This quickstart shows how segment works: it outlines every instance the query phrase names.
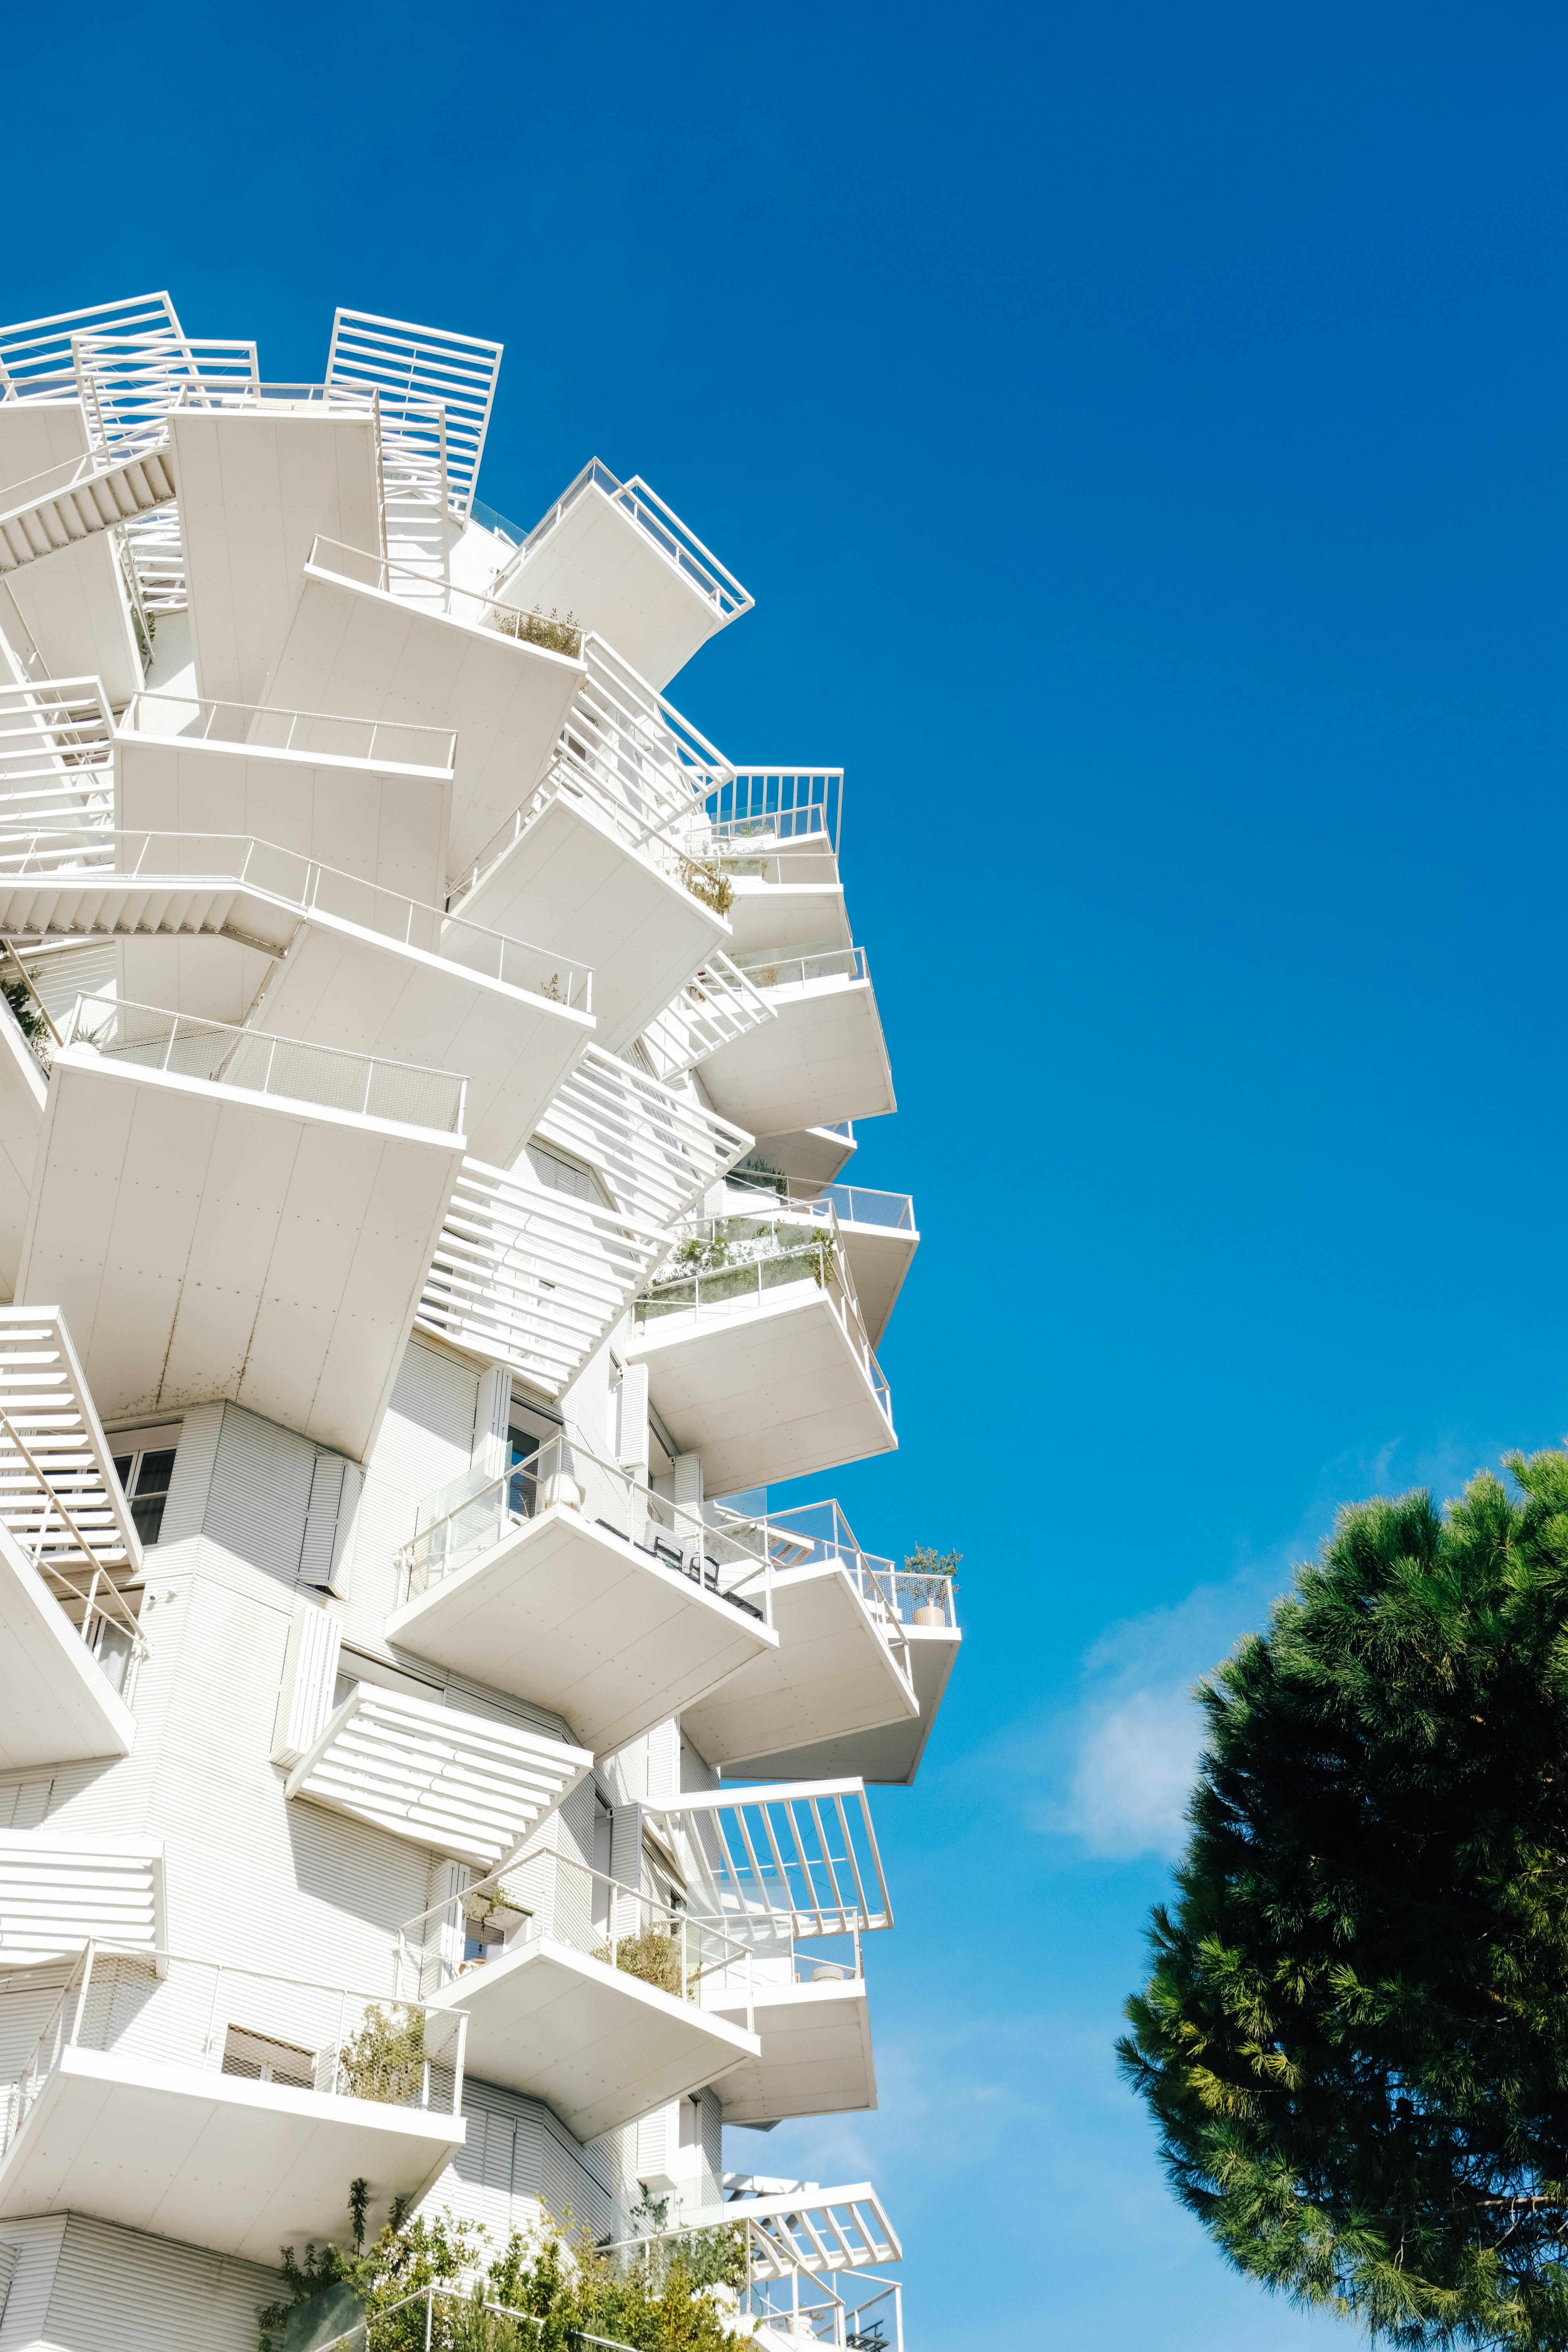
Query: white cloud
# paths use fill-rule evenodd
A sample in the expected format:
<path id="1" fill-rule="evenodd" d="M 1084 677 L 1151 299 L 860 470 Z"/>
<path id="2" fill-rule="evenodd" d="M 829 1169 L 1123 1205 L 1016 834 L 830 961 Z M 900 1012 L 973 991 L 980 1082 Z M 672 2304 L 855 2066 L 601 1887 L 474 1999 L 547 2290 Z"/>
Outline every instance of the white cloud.
<path id="1" fill-rule="evenodd" d="M 1091 1714 L 1081 1729 L 1062 1824 L 1100 1854 L 1129 1856 L 1150 1851 L 1173 1855 L 1184 1843 L 1185 1806 L 1194 1775 L 1200 1736 L 1199 1714 L 1185 1690 L 1139 1690 L 1108 1709 Z"/>

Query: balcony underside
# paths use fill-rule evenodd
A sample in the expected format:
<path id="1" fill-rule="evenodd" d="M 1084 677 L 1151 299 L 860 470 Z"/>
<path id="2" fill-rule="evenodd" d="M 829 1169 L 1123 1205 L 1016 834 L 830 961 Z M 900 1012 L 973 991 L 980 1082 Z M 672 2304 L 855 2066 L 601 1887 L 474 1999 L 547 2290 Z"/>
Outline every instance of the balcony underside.
<path id="1" fill-rule="evenodd" d="M 871 1346 L 879 1348 L 919 1244 L 919 1233 L 905 1229 L 839 1220 L 840 1243 Z"/>
<path id="2" fill-rule="evenodd" d="M 505 601 L 523 610 L 567 614 L 605 638 L 633 668 L 660 689 L 725 623 L 725 617 L 705 593 L 664 555 L 633 518 L 593 483 L 578 495 L 505 585 Z"/>
<path id="3" fill-rule="evenodd" d="M 43 1074 L 7 1006 L 0 1005 L 0 1292 L 7 1302 L 13 1297 L 36 1175 L 37 1149 L 44 1124 L 47 1087 Z"/>
<path id="4" fill-rule="evenodd" d="M 304 565 L 319 533 L 357 547 L 380 544 L 381 503 L 375 425 L 366 416 L 279 413 L 273 409 L 174 412 L 170 420 L 197 682 L 201 695 L 245 703 L 256 703 L 287 633 Z"/>
<path id="5" fill-rule="evenodd" d="M 807 883 L 777 882 L 754 877 L 736 876 L 731 879 L 734 898 L 728 914 L 736 952 L 778 950 L 800 954 L 829 941 L 845 950 L 853 944 L 842 885 L 830 879 Z M 821 861 L 826 866 L 833 862 L 825 856 Z"/>
<path id="6" fill-rule="evenodd" d="M 837 1979 L 758 1989 L 754 2007 L 755 2029 L 762 2044 L 761 2058 L 749 2060 L 725 2076 L 719 2086 L 726 2125 L 766 2125 L 793 2118 L 876 2109 L 878 2102 L 868 2003 L 864 1981 Z"/>
<path id="7" fill-rule="evenodd" d="M 272 2265 L 280 2244 L 341 2238 L 348 2182 L 362 2176 L 371 2181 L 378 2211 L 396 2194 L 416 2200 L 446 2168 L 467 2137 L 462 2118 L 310 2092 L 118 2054 L 68 2049 L 0 2167 L 0 2218 L 68 2210 Z"/>
<path id="8" fill-rule="evenodd" d="M 594 1004 L 599 1043 L 614 1052 L 646 1027 L 715 950 L 729 945 L 728 923 L 615 834 L 582 798 L 563 788 L 458 906 L 463 919 L 531 942 L 594 969 Z"/>
<path id="9" fill-rule="evenodd" d="M 723 2016 L 689 2003 L 550 1937 L 539 1937 L 514 1954 L 468 1972 L 430 2005 L 468 2012 L 466 2071 L 476 2077 L 544 2101 L 580 2140 L 586 2141 L 722 2077 L 734 2064 L 761 2054 L 758 2037 Z"/>
<path id="10" fill-rule="evenodd" d="M 777 1636 L 769 1628 L 630 1540 L 634 1530 L 593 1525 L 573 1509 L 555 1505 L 397 1611 L 387 1622 L 387 1640 L 411 1652 L 560 1713 L 588 1748 L 609 1753 L 683 1709 L 733 1673 L 776 1653 Z M 651 1546 L 657 1529 L 637 1530 Z"/>
<path id="11" fill-rule="evenodd" d="M 0 1526 L 0 1770 L 129 1754 L 136 1727 L 130 1711 L 112 1688 L 46 1582 L 5 1529 Z"/>
<path id="12" fill-rule="evenodd" d="M 461 1159 L 463 1138 L 279 1099 L 102 1058 L 82 1046 L 57 1055 L 18 1286 L 21 1298 L 58 1302 L 78 1340 L 93 1399 L 106 1419 L 174 1410 L 223 1396 L 361 1461 L 381 1423 Z"/>
<path id="13" fill-rule="evenodd" d="M 848 1572 L 836 1562 L 821 1562 L 774 1573 L 773 1614 L 779 1647 L 738 1670 L 724 1685 L 683 1713 L 682 1725 L 708 1763 L 733 1768 L 732 1759 L 763 1757 L 828 1739 L 853 1747 L 855 1735 L 886 1725 L 907 1726 L 918 1717 L 919 1705 Z M 845 1763 L 831 1778 L 860 1772 L 858 1763 Z"/>
<path id="14" fill-rule="evenodd" d="M 202 938 L 171 933 L 126 939 L 121 950 L 124 995 L 131 1000 L 222 1022 L 256 1026 L 302 1043 L 417 1066 L 469 1074 L 465 1105 L 469 1150 L 492 1164 L 510 1167 L 595 1032 L 591 1015 L 328 916 L 309 916 L 253 892 L 237 895 L 229 934 Z M 251 937 L 289 930 L 286 961 L 274 965 L 259 999 L 256 987 L 268 965 L 234 936 L 255 923 Z M 0 887 L 0 919 L 7 894 Z"/>
<path id="15" fill-rule="evenodd" d="M 875 1785 L 912 1785 L 936 1718 L 963 1636 L 956 1628 L 905 1626 L 919 1716 L 903 1721 L 778 1752 L 742 1756 L 721 1767 L 725 1779 L 740 1781 L 763 1777 L 781 1780 L 812 1780 L 854 1774 Z"/>
<path id="16" fill-rule="evenodd" d="M 445 771 L 337 756 L 320 745 L 288 751 L 234 741 L 122 730 L 116 737 L 115 824 L 121 830 L 220 835 L 265 840 L 426 905 L 440 905 L 445 887 L 451 782 Z M 174 719 L 190 716 L 189 706 L 174 706 Z M 318 733 L 330 741 L 331 724 L 323 721 Z"/>
<path id="17" fill-rule="evenodd" d="M 650 1397 L 683 1451 L 700 1454 L 708 1492 L 721 1495 L 816 1473 L 894 1449 L 897 1442 L 856 1348 L 816 1283 L 804 1280 L 763 1294 L 762 1299 L 669 1315 L 634 1331 L 624 1346 L 626 1358 L 648 1366 Z"/>
<path id="18" fill-rule="evenodd" d="M 52 678 L 100 677 L 110 703 L 118 707 L 142 686 L 142 673 L 111 536 L 102 530 L 17 569 L 7 582 L 16 609 L 0 619 L 0 630 L 21 656 L 28 649 L 16 618 L 18 613 Z M 5 492 L 48 470 L 86 456 L 88 441 L 79 402 L 41 403 L 0 401 L 0 509 L 11 504 Z"/>
<path id="19" fill-rule="evenodd" d="M 702 1083 L 716 1110 L 759 1136 L 887 1114 L 896 1109 L 889 1060 L 870 981 L 829 976 L 765 988 L 765 999 L 777 1016 L 708 1055 L 701 1065 Z"/>
<path id="20" fill-rule="evenodd" d="M 585 669 L 580 661 L 484 630 L 308 566 L 288 635 L 268 686 L 267 700 L 282 708 L 353 713 L 360 718 L 458 730 L 458 749 L 447 856 L 451 874 L 461 874 L 527 799 L 543 772 Z"/>

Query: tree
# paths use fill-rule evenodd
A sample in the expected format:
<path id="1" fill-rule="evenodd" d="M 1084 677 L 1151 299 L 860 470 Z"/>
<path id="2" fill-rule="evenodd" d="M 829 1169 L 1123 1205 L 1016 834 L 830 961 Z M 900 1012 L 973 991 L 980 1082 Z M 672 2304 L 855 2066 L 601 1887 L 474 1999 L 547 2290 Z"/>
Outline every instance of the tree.
<path id="1" fill-rule="evenodd" d="M 1398 2345 L 1568 2348 L 1568 1454 L 1508 1458 L 1518 1496 L 1486 1474 L 1440 1514 L 1424 1491 L 1345 1509 L 1318 1562 L 1198 1690 L 1208 1725 L 1175 1904 L 1152 1915 L 1153 1976 L 1129 2005 L 1121 2060 L 1156 2119 L 1171 2183 L 1238 2269 L 1305 2305 L 1329 2305 Z"/>

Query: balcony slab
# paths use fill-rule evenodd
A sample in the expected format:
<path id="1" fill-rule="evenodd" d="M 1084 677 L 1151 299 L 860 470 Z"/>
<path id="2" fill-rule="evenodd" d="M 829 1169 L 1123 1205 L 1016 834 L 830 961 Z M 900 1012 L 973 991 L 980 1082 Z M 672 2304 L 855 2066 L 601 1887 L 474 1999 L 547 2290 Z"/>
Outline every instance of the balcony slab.
<path id="1" fill-rule="evenodd" d="M 762 2126 L 795 2118 L 876 2109 L 878 2100 L 867 1993 L 863 1979 L 835 1979 L 775 1987 L 758 1986 L 753 2012 L 762 2053 L 728 2073 L 718 2085 L 725 2124 Z M 721 2008 L 719 2014 L 744 2016 L 744 2012 Z"/>
<path id="2" fill-rule="evenodd" d="M 53 678 L 97 676 L 115 708 L 142 687 L 142 669 L 111 535 L 100 531 L 18 569 L 8 580 L 16 612 Z M 13 503 L 4 494 L 33 478 L 87 456 L 89 443 L 80 402 L 0 401 L 0 509 Z M 16 635 L 14 619 L 8 615 L 7 637 Z M 26 642 L 15 648 L 26 656 Z"/>
<path id="3" fill-rule="evenodd" d="M 557 1504 L 539 1513 L 397 1610 L 387 1622 L 386 1638 L 396 1645 L 559 1713 L 595 1752 L 611 1752 L 710 1693 L 734 1673 L 777 1655 L 778 1633 L 632 1541 L 631 1531 L 592 1523 L 575 1510 Z"/>
<path id="4" fill-rule="evenodd" d="M 583 2141 L 637 2120 L 679 2096 L 722 2080 L 733 2066 L 761 2058 L 761 2040 L 741 2022 L 677 1998 L 552 1937 L 541 1936 L 499 1960 L 464 1973 L 429 2006 L 468 2011 L 467 2070 L 475 2076 L 542 2100 Z"/>
<path id="5" fill-rule="evenodd" d="M 701 1063 L 702 1083 L 714 1108 L 757 1136 L 889 1114 L 896 1108 L 888 1055 L 870 979 L 837 974 L 765 986 L 754 966 L 745 975 L 759 987 L 776 1017 L 713 1051 Z"/>
<path id="6" fill-rule="evenodd" d="M 130 1709 L 115 1692 L 46 1582 L 8 1530 L 0 1526 L 0 1769 L 5 1770 L 129 1754 L 134 1742 L 135 1722 Z"/>
<path id="7" fill-rule="evenodd" d="M 921 1711 L 911 1718 L 772 1753 L 741 1756 L 721 1767 L 726 1779 L 741 1781 L 764 1777 L 783 1781 L 811 1780 L 853 1774 L 874 1785 L 912 1785 L 934 1724 L 963 1638 L 959 1628 L 906 1625 L 901 1629 L 908 1644 L 913 1685 Z"/>
<path id="8" fill-rule="evenodd" d="M 68 2048 L 0 2163 L 0 2219 L 68 2210 L 272 2265 L 280 2244 L 342 2236 L 347 2182 L 363 2176 L 374 2184 L 377 2207 L 398 2194 L 416 2200 L 447 2166 L 467 2137 L 463 2118 L 321 2094 L 124 2054 Z"/>
<path id="9" fill-rule="evenodd" d="M 856 1734 L 884 1725 L 908 1726 L 918 1718 L 919 1702 L 848 1570 L 838 1562 L 824 1561 L 774 1572 L 772 1598 L 779 1646 L 738 1669 L 723 1685 L 683 1712 L 682 1723 L 703 1758 L 717 1767 L 731 1766 L 742 1756 L 755 1759 L 830 1739 L 852 1748 Z M 859 1764 L 845 1763 L 836 1773 L 859 1774 Z M 763 1778 L 777 1778 L 771 1761 L 760 1768 Z"/>

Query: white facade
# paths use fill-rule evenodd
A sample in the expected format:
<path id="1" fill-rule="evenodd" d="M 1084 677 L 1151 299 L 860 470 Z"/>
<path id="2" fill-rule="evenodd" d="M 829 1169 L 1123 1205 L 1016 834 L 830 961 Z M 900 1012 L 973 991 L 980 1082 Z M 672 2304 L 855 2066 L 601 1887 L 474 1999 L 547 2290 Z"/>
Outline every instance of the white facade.
<path id="1" fill-rule="evenodd" d="M 893 1449 L 894 1405 L 875 1354 L 920 1239 L 911 1202 L 843 1183 L 857 1120 L 894 1109 L 889 1055 L 839 872 L 840 772 L 732 765 L 666 697 L 674 673 L 752 600 L 657 494 L 594 461 L 528 533 L 475 496 L 501 351 L 482 340 L 342 311 L 317 385 L 268 383 L 252 344 L 193 339 L 159 294 L 0 331 L 0 2349 L 249 2346 L 280 2245 L 341 2232 L 350 2179 L 371 2182 L 373 2225 L 400 2194 L 505 2231 L 548 2209 L 626 2246 L 656 2210 L 666 2230 L 743 2221 L 752 2266 L 742 2332 L 902 2347 L 896 2231 L 868 2184 L 826 2189 L 753 2175 L 752 2129 L 876 2105 L 871 1940 L 894 1924 L 866 1784 L 912 1780 L 960 1641 L 950 1587 L 861 1550 L 835 1502 L 770 1514 L 763 1488 Z"/>

